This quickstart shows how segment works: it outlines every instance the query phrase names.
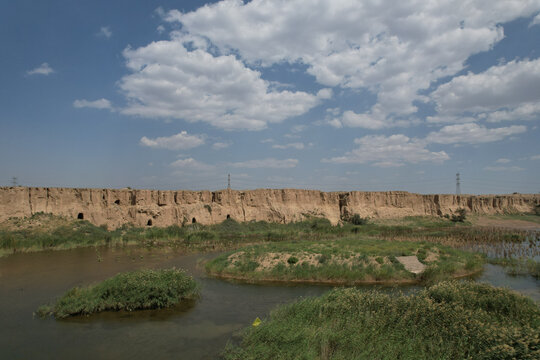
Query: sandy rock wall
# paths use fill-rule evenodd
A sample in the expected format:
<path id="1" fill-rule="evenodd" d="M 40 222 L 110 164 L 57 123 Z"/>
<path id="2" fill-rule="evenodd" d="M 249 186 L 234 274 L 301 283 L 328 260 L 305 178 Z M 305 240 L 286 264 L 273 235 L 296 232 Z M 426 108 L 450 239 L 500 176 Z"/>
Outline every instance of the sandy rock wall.
<path id="1" fill-rule="evenodd" d="M 302 220 L 309 216 L 325 217 L 335 224 L 345 215 L 358 213 L 362 216 L 389 218 L 420 215 L 438 215 L 451 214 L 462 207 L 475 214 L 491 214 L 531 212 L 536 204 L 540 204 L 540 194 L 488 195 L 422 195 L 399 191 L 383 192 L 324 192 L 312 190 L 284 189 L 262 189 L 242 191 L 233 190 L 209 191 L 176 191 L 113 189 L 43 188 L 14 187 L 0 187 L 0 222 L 10 217 L 24 217 L 39 212 L 51 213 L 75 218 L 80 217 L 98 225 L 106 224 L 110 229 L 129 223 L 139 226 L 165 226 L 196 222 L 204 224 L 218 223 L 230 217 L 238 221 L 262 220 L 282 223 Z"/>

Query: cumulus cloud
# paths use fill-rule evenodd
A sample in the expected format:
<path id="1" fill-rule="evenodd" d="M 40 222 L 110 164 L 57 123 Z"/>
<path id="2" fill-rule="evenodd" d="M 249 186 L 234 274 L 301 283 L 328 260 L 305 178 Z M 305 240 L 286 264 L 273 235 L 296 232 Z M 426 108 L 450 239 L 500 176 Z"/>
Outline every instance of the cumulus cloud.
<path id="1" fill-rule="evenodd" d="M 42 63 L 40 66 L 28 71 L 27 70 L 27 75 L 37 75 L 35 74 L 42 75 L 48 75 L 52 73 L 54 73 L 54 71 L 50 66 L 48 63 Z"/>
<path id="2" fill-rule="evenodd" d="M 72 105 L 76 108 L 86 108 L 105 109 L 113 110 L 113 107 L 109 100 L 102 98 L 97 100 L 91 101 L 83 99 L 81 100 L 75 100 Z"/>
<path id="3" fill-rule="evenodd" d="M 215 167 L 211 165 L 200 162 L 190 157 L 191 158 L 187 158 L 179 159 L 170 164 L 172 168 L 176 169 L 176 174 L 183 170 L 202 171 L 209 171 L 215 169 Z"/>
<path id="4" fill-rule="evenodd" d="M 291 143 L 282 145 L 278 144 L 272 145 L 272 148 L 279 149 L 284 149 L 293 148 L 299 150 L 301 150 L 305 148 L 304 144 L 300 142 L 295 142 L 297 143 Z"/>
<path id="5" fill-rule="evenodd" d="M 429 133 L 426 138 L 426 141 L 430 143 L 449 144 L 465 143 L 468 144 L 476 144 L 497 141 L 501 140 L 511 135 L 519 134 L 525 132 L 527 128 L 524 126 L 514 126 L 491 129 L 475 123 L 463 124 L 449 125 L 442 128 L 438 131 Z"/>
<path id="6" fill-rule="evenodd" d="M 536 15 L 533 19 L 529 25 L 529 27 L 537 25 L 540 25 L 540 13 Z"/>
<path id="7" fill-rule="evenodd" d="M 449 82 L 438 87 L 431 95 L 436 104 L 436 108 L 440 116 L 433 119 L 448 119 L 450 123 L 456 118 L 460 123 L 462 114 L 471 114 L 478 119 L 484 119 L 489 122 L 493 122 L 538 119 L 540 112 L 540 59 L 533 60 L 513 61 L 492 67 L 483 72 L 477 74 L 471 73 L 455 77 Z M 431 122 L 438 122 L 431 119 L 427 119 Z"/>
<path id="8" fill-rule="evenodd" d="M 213 149 L 218 150 L 224 149 L 229 147 L 232 143 L 221 142 L 217 142 L 212 145 L 212 147 Z"/>
<path id="9" fill-rule="evenodd" d="M 128 68 L 132 73 L 124 77 L 120 82 L 120 86 L 129 100 L 128 106 L 121 111 L 126 114 L 147 117 L 161 117 L 186 120 L 191 122 L 202 121 L 219 128 L 230 130 L 236 129 L 259 130 L 264 129 L 268 123 L 278 123 L 288 118 L 304 114 L 329 95 L 325 92 L 315 95 L 300 91 L 293 92 L 288 90 L 278 91 L 269 89 L 269 83 L 261 78 L 261 73 L 247 67 L 233 55 L 214 56 L 204 48 L 204 41 L 199 38 L 178 36 L 169 41 L 158 41 L 137 49 L 125 49 L 124 54 Z M 187 41 L 194 47 L 192 40 L 202 41 L 195 49 L 187 50 Z"/>
<path id="10" fill-rule="evenodd" d="M 185 13 L 175 10 L 162 14 L 166 21 L 182 23 L 182 31 L 207 39 L 224 54 L 235 53 L 248 63 L 266 66 L 285 62 L 306 64 L 308 73 L 314 76 L 317 82 L 326 86 L 369 90 L 377 96 L 377 103 L 362 117 L 351 118 L 351 123 L 381 127 L 380 121 L 388 121 L 390 126 L 396 124 L 393 118 L 415 113 L 417 109 L 413 102 L 427 100 L 418 90 L 427 89 L 434 80 L 457 73 L 464 68 L 464 62 L 473 54 L 488 50 L 504 37 L 503 29 L 499 24 L 521 17 L 532 16 L 540 10 L 538 0 L 492 0 L 487 7 L 485 0 L 473 0 L 461 3 L 450 0 L 401 2 L 397 5 L 382 1 L 369 2 L 320 0 L 315 2 L 308 0 L 254 0 L 249 2 L 226 0 Z M 334 126 L 340 125 L 336 119 Z"/>
<path id="11" fill-rule="evenodd" d="M 98 33 L 98 35 L 106 38 L 110 38 L 112 36 L 112 32 L 109 26 L 104 26 L 102 27 L 101 27 Z"/>
<path id="12" fill-rule="evenodd" d="M 273 158 L 265 158 L 267 159 L 255 160 L 247 160 L 249 161 L 231 163 L 230 166 L 237 168 L 268 168 L 277 169 L 292 168 L 296 167 L 298 163 L 298 159 L 286 159 L 280 160 Z"/>
<path id="13" fill-rule="evenodd" d="M 354 141 L 359 147 L 347 153 L 344 156 L 327 159 L 323 159 L 323 162 L 340 163 L 357 163 L 361 164 L 370 163 L 375 166 L 384 167 L 389 167 L 402 166 L 406 163 L 415 163 L 426 162 L 441 163 L 450 158 L 445 151 L 435 152 L 429 151 L 426 147 L 426 142 L 418 139 L 413 139 L 401 134 L 387 136 L 367 136 L 359 138 Z"/>
<path id="14" fill-rule="evenodd" d="M 175 135 L 167 137 L 159 137 L 151 139 L 144 136 L 140 139 L 140 145 L 155 148 L 159 148 L 171 150 L 184 150 L 194 148 L 199 146 L 205 143 L 204 136 L 200 135 L 189 135 L 185 130 Z"/>

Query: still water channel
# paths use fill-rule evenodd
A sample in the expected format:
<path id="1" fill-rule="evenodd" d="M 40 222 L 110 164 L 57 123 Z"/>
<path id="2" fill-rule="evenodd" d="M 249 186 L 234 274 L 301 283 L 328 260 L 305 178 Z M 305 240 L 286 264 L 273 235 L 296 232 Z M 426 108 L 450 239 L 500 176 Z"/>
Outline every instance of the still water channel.
<path id="1" fill-rule="evenodd" d="M 331 288 L 324 286 L 268 286 L 231 283 L 207 277 L 198 263 L 216 254 L 190 255 L 157 250 L 94 248 L 83 248 L 66 251 L 45 252 L 13 255 L 0 259 L 0 359 L 207 359 L 217 358 L 227 342 L 238 340 L 239 331 L 249 325 L 257 317 L 265 317 L 277 305 L 290 302 L 303 297 L 320 295 Z M 87 317 L 77 317 L 62 321 L 34 318 L 33 313 L 40 305 L 51 302 L 71 287 L 90 284 L 122 272 L 142 268 L 166 268 L 174 266 L 188 270 L 202 286 L 200 300 L 171 309 L 134 312 L 102 313 Z M 540 282 L 531 277 L 510 277 L 499 267 L 487 264 L 485 271 L 478 279 L 499 286 L 507 286 L 540 301 Z M 400 291 L 408 292 L 415 291 L 418 287 L 401 287 Z M 380 288 L 385 291 L 396 292 L 396 288 Z"/>

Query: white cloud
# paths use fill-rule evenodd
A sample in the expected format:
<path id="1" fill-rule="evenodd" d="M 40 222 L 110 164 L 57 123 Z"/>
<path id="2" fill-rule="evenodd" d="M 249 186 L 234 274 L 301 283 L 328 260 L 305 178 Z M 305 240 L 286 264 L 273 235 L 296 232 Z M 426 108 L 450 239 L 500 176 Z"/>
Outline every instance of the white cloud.
<path id="1" fill-rule="evenodd" d="M 237 168 L 271 168 L 275 169 L 292 168 L 296 167 L 298 163 L 298 159 L 286 159 L 280 160 L 273 158 L 265 158 L 267 159 L 255 160 L 247 160 L 249 161 L 231 163 L 230 165 Z"/>
<path id="2" fill-rule="evenodd" d="M 509 136 L 525 132 L 527 128 L 524 126 L 514 126 L 490 129 L 475 123 L 448 125 L 436 132 L 432 132 L 426 136 L 426 141 L 430 143 L 449 144 L 463 143 L 470 144 L 474 144 L 492 142 L 501 140 Z"/>
<path id="3" fill-rule="evenodd" d="M 369 114 L 358 114 L 351 111 L 345 111 L 342 116 L 340 123 L 345 126 L 352 127 L 358 127 L 375 130 L 384 128 L 388 125 L 385 120 L 385 116 L 381 114 L 377 115 Z M 331 125 L 338 127 L 336 122 L 331 122 Z"/>
<path id="4" fill-rule="evenodd" d="M 539 155 L 535 155 L 530 157 L 530 160 L 540 160 L 540 153 Z"/>
<path id="5" fill-rule="evenodd" d="M 248 68 L 233 55 L 214 56 L 201 47 L 204 41 L 191 51 L 186 49 L 183 42 L 202 39 L 177 35 L 170 41 L 159 41 L 134 50 L 129 48 L 124 51 L 128 67 L 133 73 L 121 79 L 120 86 L 129 100 L 129 104 L 121 111 L 126 114 L 153 118 L 158 117 L 181 119 L 192 122 L 201 121 L 223 129 L 236 129 L 259 130 L 264 129 L 268 123 L 277 123 L 305 113 L 318 104 L 323 97 L 299 91 L 295 92 L 287 90 L 277 91 L 269 89 L 269 83 L 261 78 L 261 73 Z"/>
<path id="6" fill-rule="evenodd" d="M 230 143 L 221 142 L 217 142 L 212 145 L 212 147 L 213 149 L 218 150 L 224 149 L 229 147 L 232 144 Z"/>
<path id="7" fill-rule="evenodd" d="M 187 158 L 183 159 L 178 159 L 169 165 L 177 170 L 174 174 L 179 174 L 181 170 L 207 171 L 213 170 L 215 167 L 211 165 L 200 162 L 192 158 Z"/>
<path id="8" fill-rule="evenodd" d="M 111 31 L 109 26 L 102 26 L 99 31 L 98 34 L 98 35 L 106 38 L 110 38 L 112 35 L 112 31 Z"/>
<path id="9" fill-rule="evenodd" d="M 533 19 L 529 25 L 529 27 L 537 25 L 540 25 L 540 13 L 536 15 Z"/>
<path id="10" fill-rule="evenodd" d="M 520 167 L 516 166 L 507 166 L 509 167 L 503 166 L 486 166 L 488 167 L 484 167 L 484 170 L 491 171 L 504 171 L 508 172 L 523 171 L 524 169 Z"/>
<path id="11" fill-rule="evenodd" d="M 357 163 L 362 164 L 367 163 L 371 163 L 375 166 L 384 167 L 390 167 L 401 166 L 407 163 L 413 163 L 428 162 L 441 163 L 450 158 L 444 151 L 436 152 L 432 152 L 427 149 L 424 141 L 417 139 L 413 139 L 401 134 L 387 136 L 365 136 L 354 141 L 359 147 L 345 154 L 344 156 L 327 159 L 323 159 L 323 162 L 344 163 Z"/>
<path id="12" fill-rule="evenodd" d="M 91 101 L 83 99 L 81 100 L 75 100 L 72 105 L 76 108 L 84 108 L 107 109 L 111 110 L 113 109 L 112 105 L 109 100 L 102 98 L 97 100 Z"/>
<path id="13" fill-rule="evenodd" d="M 167 137 L 159 137 L 151 139 L 144 136 L 140 139 L 140 145 L 155 148 L 167 149 L 172 150 L 184 150 L 194 148 L 199 146 L 205 143 L 204 136 L 200 135 L 189 135 L 185 130 L 175 135 Z"/>
<path id="14" fill-rule="evenodd" d="M 485 119 L 490 122 L 496 122 L 506 120 L 526 120 L 539 119 L 540 113 L 540 59 L 533 60 L 513 61 L 492 67 L 481 73 L 475 74 L 471 73 L 453 78 L 451 81 L 438 87 L 431 95 L 436 104 L 437 111 L 442 114 L 442 118 L 455 119 L 460 119 L 460 115 L 471 113 L 480 119 Z"/>
<path id="15" fill-rule="evenodd" d="M 27 71 L 27 75 L 33 75 L 37 74 L 42 75 L 48 75 L 52 73 L 54 73 L 54 71 L 50 66 L 48 63 L 42 63 L 40 66 L 31 70 Z"/>
<path id="16" fill-rule="evenodd" d="M 496 163 L 505 164 L 511 162 L 511 160 L 506 158 L 500 158 L 495 161 Z"/>
<path id="17" fill-rule="evenodd" d="M 270 143 L 274 142 L 274 139 L 268 138 L 266 139 L 264 139 L 259 142 L 261 143 Z"/>
<path id="18" fill-rule="evenodd" d="M 164 26 L 163 25 L 159 25 L 156 29 L 156 31 L 160 34 L 161 34 L 166 30 Z"/>
<path id="19" fill-rule="evenodd" d="M 278 144 L 273 145 L 272 148 L 279 149 L 284 149 L 293 148 L 299 150 L 305 149 L 304 148 L 304 144 L 300 142 L 295 142 L 297 143 L 291 143 L 282 145 Z"/>
<path id="20" fill-rule="evenodd" d="M 183 31 L 206 38 L 224 53 L 236 53 L 248 63 L 265 66 L 285 62 L 306 64 L 308 73 L 312 74 L 319 83 L 326 86 L 369 90 L 377 96 L 377 103 L 364 115 L 374 117 L 378 122 L 387 120 L 391 126 L 396 115 L 405 116 L 416 112 L 415 100 L 425 101 L 426 97 L 418 94 L 419 90 L 428 88 L 434 80 L 457 73 L 463 69 L 465 61 L 473 54 L 488 50 L 505 36 L 501 24 L 517 18 L 531 16 L 540 10 L 540 3 L 536 0 L 474 0 L 458 3 L 452 0 L 402 2 L 398 4 L 382 1 L 370 2 L 321 0 L 314 2 L 310 0 L 254 0 L 249 2 L 226 0 L 186 13 L 174 10 L 164 14 L 165 21 L 181 23 Z"/>

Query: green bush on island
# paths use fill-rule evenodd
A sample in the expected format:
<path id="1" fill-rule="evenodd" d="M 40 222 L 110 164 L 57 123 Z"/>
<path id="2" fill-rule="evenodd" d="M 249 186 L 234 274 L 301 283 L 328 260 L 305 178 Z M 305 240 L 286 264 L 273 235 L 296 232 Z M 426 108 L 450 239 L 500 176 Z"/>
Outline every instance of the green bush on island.
<path id="1" fill-rule="evenodd" d="M 131 272 L 121 273 L 98 284 L 85 287 L 75 287 L 68 291 L 52 306 L 45 305 L 40 307 L 36 313 L 40 316 L 46 316 L 50 314 L 57 318 L 63 318 L 78 315 L 86 315 L 103 311 L 116 311 L 123 310 L 130 311 L 142 309 L 158 309 L 172 306 L 183 300 L 194 299 L 198 296 L 198 285 L 192 277 L 187 275 L 184 270 L 174 269 L 150 270 L 144 269 Z"/>
<path id="2" fill-rule="evenodd" d="M 540 309 L 532 300 L 511 291 L 480 283 L 452 281 L 440 283 L 411 296 L 385 294 L 372 290 L 367 291 L 353 288 L 336 289 L 318 298 L 308 298 L 289 305 L 281 306 L 272 312 L 269 319 L 263 320 L 259 326 L 246 329 L 239 344 L 228 344 L 223 355 L 226 360 L 303 359 L 536 359 L 540 358 Z"/>
<path id="3" fill-rule="evenodd" d="M 481 270 L 484 262 L 484 256 L 454 249 L 442 245 L 425 242 L 389 241 L 366 238 L 360 239 L 354 237 L 327 241 L 307 241 L 270 243 L 253 245 L 220 255 L 206 264 L 207 273 L 219 277 L 255 282 L 266 281 L 318 282 L 342 284 L 354 284 L 376 282 L 390 283 L 394 282 L 403 283 L 430 282 L 473 273 Z M 426 266 L 424 272 L 417 275 L 406 270 L 404 265 L 396 259 L 397 256 L 415 256 Z"/>

